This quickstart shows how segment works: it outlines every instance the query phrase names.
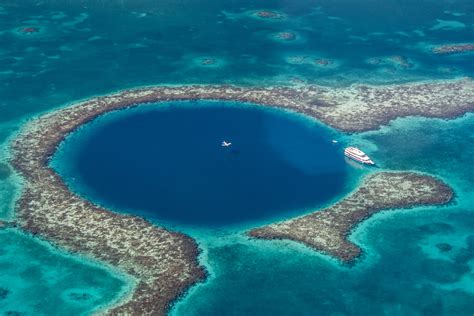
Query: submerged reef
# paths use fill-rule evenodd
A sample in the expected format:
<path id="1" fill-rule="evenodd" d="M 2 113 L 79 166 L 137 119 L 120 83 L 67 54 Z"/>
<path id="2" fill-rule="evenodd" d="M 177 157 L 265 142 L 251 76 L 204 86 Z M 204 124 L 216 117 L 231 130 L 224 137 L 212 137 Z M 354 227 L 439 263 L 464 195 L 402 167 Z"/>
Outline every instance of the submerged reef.
<path id="1" fill-rule="evenodd" d="M 437 244 L 436 245 L 436 246 L 440 252 L 448 252 L 452 250 L 452 245 L 451 245 L 447 243 L 439 243 Z"/>
<path id="2" fill-rule="evenodd" d="M 459 44 L 443 45 L 435 47 L 431 50 L 436 54 L 451 54 L 467 52 L 474 51 L 474 43 L 470 43 L 466 44 Z"/>
<path id="3" fill-rule="evenodd" d="M 4 288 L 0 288 L 0 300 L 6 299 L 10 293 L 10 291 L 9 290 Z"/>
<path id="4" fill-rule="evenodd" d="M 289 31 L 281 31 L 283 32 L 279 32 L 273 35 L 274 39 L 284 41 L 293 41 L 297 38 L 297 34 L 295 32 Z"/>
<path id="5" fill-rule="evenodd" d="M 312 116 L 333 127 L 346 132 L 356 132 L 375 129 L 397 117 L 415 115 L 445 118 L 456 117 L 474 109 L 474 81 L 469 79 L 432 83 L 380 86 L 354 86 L 346 88 L 328 88 L 319 86 L 250 88 L 224 85 L 218 86 L 162 86 L 133 89 L 94 98 L 45 114 L 27 123 L 11 145 L 11 164 L 24 178 L 23 195 L 17 200 L 15 225 L 72 252 L 78 252 L 105 262 L 134 277 L 137 283 L 133 293 L 108 312 L 112 314 L 165 314 L 172 302 L 192 285 L 205 277 L 205 272 L 197 261 L 199 250 L 194 240 L 183 234 L 158 227 L 139 217 L 114 213 L 81 198 L 68 189 L 61 178 L 49 167 L 49 160 L 62 140 L 70 133 L 84 124 L 107 112 L 155 102 L 207 99 L 248 102 L 291 109 Z M 449 200 L 453 194 L 450 189 L 435 179 L 413 174 L 396 174 L 384 173 L 369 178 L 363 187 L 352 196 L 328 210 L 287 222 L 255 230 L 250 234 L 264 238 L 291 238 L 303 241 L 348 261 L 359 254 L 358 248 L 344 239 L 353 225 L 377 211 L 388 208 L 425 204 L 441 204 Z M 327 236 L 319 235 L 315 226 L 325 229 Z"/>
<path id="6" fill-rule="evenodd" d="M 332 64 L 333 62 L 331 60 L 322 58 L 319 58 L 314 61 L 317 65 L 323 66 L 327 66 Z"/>
<path id="7" fill-rule="evenodd" d="M 203 66 L 210 65 L 214 65 L 216 62 L 216 60 L 212 58 L 205 58 L 201 60 L 201 65 L 205 65 Z"/>
<path id="8" fill-rule="evenodd" d="M 16 226 L 15 223 L 11 222 L 5 221 L 0 220 L 0 229 L 7 228 L 15 227 Z"/>
<path id="9" fill-rule="evenodd" d="M 266 10 L 260 10 L 262 11 L 257 11 L 253 14 L 256 16 L 260 18 L 269 19 L 280 19 L 284 18 L 284 15 L 282 13 L 274 11 Z"/>
<path id="10" fill-rule="evenodd" d="M 12 173 L 8 164 L 0 162 L 0 180 L 4 180 L 8 178 Z"/>
<path id="11" fill-rule="evenodd" d="M 39 32 L 39 28 L 37 27 L 24 27 L 19 30 L 22 33 L 26 34 L 30 34 Z"/>
<path id="12" fill-rule="evenodd" d="M 350 241 L 348 237 L 353 228 L 362 221 L 380 211 L 426 205 L 436 205 L 448 203 L 453 198 L 453 192 L 446 184 L 432 177 L 406 172 L 383 172 L 370 175 L 356 191 L 341 201 L 332 206 L 305 216 L 251 230 L 248 234 L 253 237 L 264 239 L 287 239 L 302 243 L 310 247 L 339 259 L 344 262 L 349 263 L 361 254 L 361 249 Z"/>
<path id="13" fill-rule="evenodd" d="M 413 66 L 413 65 L 406 57 L 399 55 L 389 56 L 389 60 L 403 68 L 412 68 Z"/>
<path id="14" fill-rule="evenodd" d="M 371 64 L 372 65 L 391 65 L 401 69 L 406 69 L 413 68 L 415 65 L 407 58 L 403 56 L 399 55 L 391 55 L 393 56 L 378 57 L 374 57 L 367 59 L 367 63 Z"/>

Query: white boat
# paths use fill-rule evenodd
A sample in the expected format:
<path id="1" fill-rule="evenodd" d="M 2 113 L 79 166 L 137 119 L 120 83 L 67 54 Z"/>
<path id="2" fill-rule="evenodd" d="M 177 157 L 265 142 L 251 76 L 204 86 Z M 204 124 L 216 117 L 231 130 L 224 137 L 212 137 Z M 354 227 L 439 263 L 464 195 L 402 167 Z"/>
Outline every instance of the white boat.
<path id="1" fill-rule="evenodd" d="M 228 147 L 232 145 L 232 143 L 230 142 L 223 141 L 221 144 L 222 147 Z"/>
<path id="2" fill-rule="evenodd" d="M 364 152 L 359 149 L 355 147 L 347 147 L 344 151 L 345 156 L 347 157 L 363 164 L 371 165 L 375 165 L 375 164 Z"/>

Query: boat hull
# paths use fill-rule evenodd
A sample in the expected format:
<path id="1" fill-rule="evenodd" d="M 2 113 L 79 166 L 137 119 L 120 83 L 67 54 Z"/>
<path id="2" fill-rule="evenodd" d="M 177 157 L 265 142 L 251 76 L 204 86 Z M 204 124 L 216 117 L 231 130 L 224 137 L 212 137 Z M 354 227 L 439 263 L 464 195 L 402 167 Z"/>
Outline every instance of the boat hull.
<path id="1" fill-rule="evenodd" d="M 344 155 L 349 158 L 353 160 L 362 164 L 369 165 L 375 165 L 375 163 L 363 152 L 357 148 L 353 147 L 349 147 L 344 150 Z"/>

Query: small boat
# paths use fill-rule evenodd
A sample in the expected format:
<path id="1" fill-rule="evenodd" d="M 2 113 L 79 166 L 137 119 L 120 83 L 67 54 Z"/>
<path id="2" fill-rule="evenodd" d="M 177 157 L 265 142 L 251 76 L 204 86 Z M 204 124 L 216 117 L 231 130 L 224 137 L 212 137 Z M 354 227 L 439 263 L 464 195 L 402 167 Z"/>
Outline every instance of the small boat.
<path id="1" fill-rule="evenodd" d="M 355 147 L 347 147 L 344 151 L 345 156 L 358 162 L 364 164 L 371 165 L 375 165 L 375 164 L 364 152 L 359 149 Z"/>
<path id="2" fill-rule="evenodd" d="M 223 141 L 221 144 L 222 147 L 228 147 L 232 145 L 232 143 L 230 142 Z"/>
<path id="3" fill-rule="evenodd" d="M 339 142 L 336 140 L 332 140 L 332 144 L 333 143 L 335 144 Z"/>

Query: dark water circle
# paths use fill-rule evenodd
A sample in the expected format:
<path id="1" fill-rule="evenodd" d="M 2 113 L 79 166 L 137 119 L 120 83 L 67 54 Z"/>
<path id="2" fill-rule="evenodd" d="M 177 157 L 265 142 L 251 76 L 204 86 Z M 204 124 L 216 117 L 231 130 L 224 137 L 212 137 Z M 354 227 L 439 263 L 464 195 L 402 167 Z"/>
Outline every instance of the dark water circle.
<path id="1" fill-rule="evenodd" d="M 343 190 L 346 177 L 346 168 L 340 147 L 331 143 L 331 131 L 297 114 L 251 105 L 245 105 L 228 102 L 200 102 L 193 103 L 185 102 L 126 110 L 107 115 L 77 132 L 64 143 L 53 163 L 74 190 L 91 199 L 107 206 L 129 211 L 153 218 L 179 223 L 210 226 L 234 223 L 278 216 L 284 213 L 315 206 L 328 201 Z M 223 141 L 232 142 L 230 147 L 220 146 Z"/>

